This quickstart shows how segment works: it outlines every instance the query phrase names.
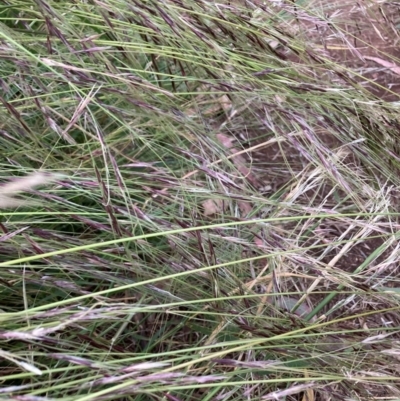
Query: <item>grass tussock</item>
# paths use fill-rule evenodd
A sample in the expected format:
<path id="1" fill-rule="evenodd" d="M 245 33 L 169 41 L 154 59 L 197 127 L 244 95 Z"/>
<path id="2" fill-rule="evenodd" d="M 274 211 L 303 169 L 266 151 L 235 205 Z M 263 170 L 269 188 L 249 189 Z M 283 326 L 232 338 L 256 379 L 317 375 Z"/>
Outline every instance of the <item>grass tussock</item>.
<path id="1" fill-rule="evenodd" d="M 260 1 L 108 0 L 100 1 L 6 0 L 0 6 L 0 233 L 0 398 L 26 401 L 179 400 L 371 400 L 399 398 L 399 201 L 398 104 L 395 44 L 398 27 L 395 4 L 387 2 Z"/>

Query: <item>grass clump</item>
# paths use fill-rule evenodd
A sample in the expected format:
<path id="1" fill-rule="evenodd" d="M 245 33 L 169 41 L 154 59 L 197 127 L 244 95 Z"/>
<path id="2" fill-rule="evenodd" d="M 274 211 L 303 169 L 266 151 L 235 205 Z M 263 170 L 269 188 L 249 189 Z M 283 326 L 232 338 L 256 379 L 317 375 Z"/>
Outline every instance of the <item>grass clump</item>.
<path id="1" fill-rule="evenodd" d="M 110 400 L 370 400 L 399 398 L 398 381 L 399 301 L 398 198 L 399 177 L 397 139 L 399 125 L 396 83 L 374 79 L 376 72 L 396 75 L 395 64 L 382 72 L 382 60 L 396 63 L 388 49 L 366 41 L 372 30 L 381 38 L 396 27 L 392 4 L 365 2 L 362 8 L 343 3 L 289 2 L 130 1 L 116 0 L 70 2 L 15 0 L 0 5 L 0 69 L 1 73 L 0 138 L 1 155 L 0 222 L 0 393 L 2 398 L 28 401 L 64 399 L 78 401 Z"/>

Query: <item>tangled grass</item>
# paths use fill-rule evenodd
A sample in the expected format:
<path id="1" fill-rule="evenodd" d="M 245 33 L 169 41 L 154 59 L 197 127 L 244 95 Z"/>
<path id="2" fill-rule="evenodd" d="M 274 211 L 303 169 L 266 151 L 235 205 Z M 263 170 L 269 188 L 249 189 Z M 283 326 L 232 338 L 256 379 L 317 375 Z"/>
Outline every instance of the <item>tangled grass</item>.
<path id="1" fill-rule="evenodd" d="M 381 37 L 397 30 L 391 2 L 340 3 L 309 1 L 290 2 L 155 0 L 99 0 L 60 2 L 53 0 L 5 0 L 0 7 L 0 147 L 1 151 L 0 224 L 0 398 L 25 401 L 166 400 L 386 400 L 400 398 L 399 382 L 399 206 L 398 103 L 375 96 L 385 83 L 373 78 L 377 73 L 392 77 L 385 90 L 393 97 L 396 60 L 388 53 L 371 56 L 375 44 L 363 40 L 372 30 Z M 367 68 L 359 65 L 363 54 L 381 61 Z M 354 58 L 337 57 L 338 44 Z M 382 59 L 394 64 L 382 69 Z"/>

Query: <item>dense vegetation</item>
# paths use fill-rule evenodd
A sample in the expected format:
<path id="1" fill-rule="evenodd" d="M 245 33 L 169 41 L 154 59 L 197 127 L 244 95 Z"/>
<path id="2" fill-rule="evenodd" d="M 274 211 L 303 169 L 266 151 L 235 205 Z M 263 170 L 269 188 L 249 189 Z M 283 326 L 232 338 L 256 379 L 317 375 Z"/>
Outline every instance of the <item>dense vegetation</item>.
<path id="1" fill-rule="evenodd" d="M 380 38 L 394 38 L 398 28 L 392 18 L 395 8 L 388 2 L 291 2 L 156 0 L 4 0 L 0 6 L 0 308 L 0 399 L 31 401 L 158 400 L 386 400 L 399 398 L 399 232 L 399 158 L 397 146 L 400 125 L 396 90 L 397 60 L 370 40 L 371 31 Z"/>

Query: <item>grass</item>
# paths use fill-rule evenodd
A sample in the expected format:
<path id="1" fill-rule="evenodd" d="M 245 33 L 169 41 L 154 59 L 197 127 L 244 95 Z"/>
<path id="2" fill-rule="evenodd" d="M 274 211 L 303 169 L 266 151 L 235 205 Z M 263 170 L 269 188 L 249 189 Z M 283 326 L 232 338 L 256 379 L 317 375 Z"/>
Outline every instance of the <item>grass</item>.
<path id="1" fill-rule="evenodd" d="M 0 7 L 0 181 L 0 323 L 0 399 L 30 401 L 179 400 L 400 400 L 398 363 L 399 319 L 399 206 L 398 103 L 384 96 L 396 96 L 394 74 L 381 66 L 360 64 L 360 52 L 378 51 L 374 56 L 396 63 L 389 50 L 367 40 L 372 31 L 383 37 L 397 27 L 390 22 L 394 4 L 363 2 L 364 9 L 345 2 L 272 2 L 142 1 L 110 0 L 99 1 L 5 0 Z M 382 100 L 375 94 L 388 87 Z M 376 78 L 378 72 L 392 83 Z"/>

